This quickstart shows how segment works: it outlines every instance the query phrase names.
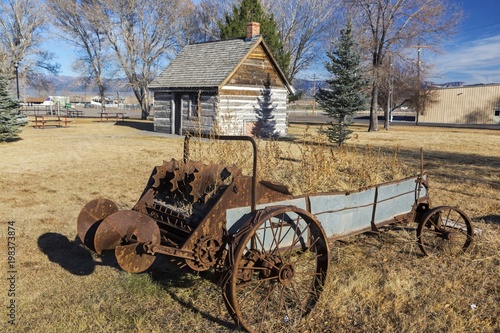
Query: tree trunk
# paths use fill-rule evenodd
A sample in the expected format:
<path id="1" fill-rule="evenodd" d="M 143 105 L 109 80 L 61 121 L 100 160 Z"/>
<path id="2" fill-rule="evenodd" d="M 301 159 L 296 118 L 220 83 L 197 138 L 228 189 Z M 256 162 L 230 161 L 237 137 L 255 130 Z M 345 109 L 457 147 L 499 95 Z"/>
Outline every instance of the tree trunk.
<path id="1" fill-rule="evenodd" d="M 101 101 L 101 112 L 105 112 L 105 90 L 103 86 L 101 85 L 99 85 L 99 94 Z"/>
<path id="2" fill-rule="evenodd" d="M 147 98 L 147 94 L 146 87 L 140 86 L 141 87 L 133 88 L 134 94 L 141 108 L 141 119 L 143 120 L 147 120 L 149 113 L 150 109 L 149 104 L 149 99 Z"/>
<path id="3" fill-rule="evenodd" d="M 143 120 L 147 120 L 147 117 L 148 119 L 150 109 L 149 104 L 148 92 L 146 87 L 141 87 L 142 100 L 141 103 L 141 113 L 142 111 L 141 119 Z"/>
<path id="4" fill-rule="evenodd" d="M 391 109 L 390 100 L 390 92 L 388 95 L 387 102 L 387 106 L 384 112 L 384 128 L 385 130 L 389 130 L 390 124 L 390 114 L 391 112 L 390 107 Z"/>
<path id="5" fill-rule="evenodd" d="M 149 115 L 149 104 L 147 100 L 147 98 L 144 98 L 141 103 L 141 113 L 142 111 L 141 118 L 143 120 L 147 120 L 147 119 Z"/>
<path id="6" fill-rule="evenodd" d="M 374 77 L 372 89 L 371 104 L 370 109 L 370 120 L 369 127 L 368 131 L 370 132 L 374 131 L 378 131 L 378 117 L 377 113 L 378 105 L 378 86 L 377 79 L 378 79 L 376 75 L 374 75 Z"/>

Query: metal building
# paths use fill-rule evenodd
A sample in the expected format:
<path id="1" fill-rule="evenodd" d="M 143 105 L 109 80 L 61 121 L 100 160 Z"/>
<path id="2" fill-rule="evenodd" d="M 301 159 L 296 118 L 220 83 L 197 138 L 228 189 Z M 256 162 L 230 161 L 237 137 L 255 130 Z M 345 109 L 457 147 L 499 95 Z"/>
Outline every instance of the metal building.
<path id="1" fill-rule="evenodd" d="M 500 84 L 493 84 L 489 85 L 478 85 L 453 88 L 437 89 L 437 102 L 425 108 L 425 111 L 419 115 L 419 121 L 423 123 L 442 123 L 465 124 L 500 124 Z"/>

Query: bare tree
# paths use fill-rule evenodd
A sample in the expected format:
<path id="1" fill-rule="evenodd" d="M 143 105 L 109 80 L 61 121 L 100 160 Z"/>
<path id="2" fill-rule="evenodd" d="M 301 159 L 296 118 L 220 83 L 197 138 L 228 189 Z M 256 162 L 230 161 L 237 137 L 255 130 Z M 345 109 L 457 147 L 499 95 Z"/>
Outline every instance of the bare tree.
<path id="1" fill-rule="evenodd" d="M 215 41 L 220 38 L 220 31 L 218 22 L 222 20 L 225 14 L 232 11 L 233 6 L 236 4 L 237 0 L 202 0 L 195 8 L 190 18 L 189 35 L 189 43 L 198 42 Z"/>
<path id="2" fill-rule="evenodd" d="M 10 79 L 14 79 L 14 63 L 21 63 L 22 69 L 19 73 L 21 80 L 26 79 L 28 83 L 34 86 L 44 85 L 48 82 L 44 81 L 43 72 L 57 73 L 60 66 L 53 61 L 54 56 L 53 53 L 46 51 L 41 48 L 41 44 L 45 40 L 44 32 L 47 24 L 42 2 L 27 0 L 2 0 L 0 3 L 0 60 L 2 57 L 7 65 L 4 71 L 10 74 Z"/>
<path id="3" fill-rule="evenodd" d="M 291 57 L 289 68 L 285 69 L 292 80 L 300 71 L 307 69 L 317 59 L 319 53 L 325 53 L 322 45 L 328 37 L 326 33 L 330 29 L 337 16 L 338 3 L 327 0 L 261 0 L 262 5 L 266 12 L 274 15 L 274 19 L 278 24 L 278 29 L 286 53 L 290 53 Z M 191 36 L 190 42 L 211 41 L 219 39 L 220 33 L 217 22 L 223 19 L 226 13 L 230 13 L 234 5 L 238 4 L 240 0 L 202 0 L 195 9 L 192 27 L 196 27 Z"/>
<path id="4" fill-rule="evenodd" d="M 420 112 L 425 112 L 425 108 L 435 103 L 437 98 L 435 90 L 429 89 L 419 80 L 419 71 L 424 74 L 427 68 L 419 68 L 415 62 L 408 63 L 402 59 L 395 60 L 391 59 L 385 63 L 381 68 L 380 72 L 381 76 L 378 98 L 379 105 L 384 107 L 384 114 L 385 118 L 384 127 L 387 131 L 389 128 L 389 123 L 391 112 L 404 106 L 411 108 L 416 111 L 420 108 Z"/>
<path id="5" fill-rule="evenodd" d="M 388 130 L 392 112 L 393 111 L 403 106 L 413 106 L 413 99 L 419 88 L 417 71 L 416 70 L 412 63 L 409 63 L 398 61 L 389 57 L 389 61 L 385 62 L 380 69 L 380 88 L 378 92 L 378 102 L 380 106 L 384 108 L 384 129 Z"/>
<path id="6" fill-rule="evenodd" d="M 58 28 L 60 37 L 68 43 L 76 50 L 77 58 L 73 66 L 76 72 L 80 73 L 85 82 L 94 81 L 98 88 L 101 102 L 101 107 L 104 112 L 105 105 L 105 77 L 109 72 L 111 61 L 110 48 L 104 33 L 99 27 L 93 14 L 92 1 L 88 0 L 77 1 L 71 0 L 46 0 L 47 6 L 51 12 L 53 18 L 52 22 Z"/>
<path id="7" fill-rule="evenodd" d="M 388 52 L 404 57 L 405 50 L 416 45 L 425 45 L 429 47 L 436 47 L 446 38 L 455 32 L 462 17 L 462 11 L 456 3 L 452 3 L 446 0 L 344 0 L 351 17 L 358 22 L 359 29 L 364 29 L 367 43 L 366 47 L 370 54 L 372 83 L 371 92 L 370 120 L 369 131 L 378 131 L 377 111 L 379 106 L 378 99 L 382 75 L 381 71 Z"/>
<path id="8" fill-rule="evenodd" d="M 338 2 L 333 2 L 329 0 L 263 0 L 264 5 L 267 10 L 274 14 L 275 19 L 278 23 L 278 28 L 284 45 L 285 51 L 290 53 L 291 57 L 290 64 L 288 71 L 291 81 L 301 71 L 306 69 L 315 61 L 318 56 L 318 52 L 324 53 L 324 49 L 320 46 L 326 39 L 326 33 L 334 24 L 338 10 Z"/>
<path id="9" fill-rule="evenodd" d="M 181 33 L 182 19 L 188 16 L 192 7 L 189 0 L 152 0 L 148 1 L 136 0 L 93 0 L 92 10 L 99 28 L 106 36 L 119 66 L 128 80 L 136 98 L 141 106 L 143 119 L 148 118 L 150 107 L 150 100 L 147 88 L 150 81 L 158 74 L 160 70 L 182 45 L 182 37 Z"/>

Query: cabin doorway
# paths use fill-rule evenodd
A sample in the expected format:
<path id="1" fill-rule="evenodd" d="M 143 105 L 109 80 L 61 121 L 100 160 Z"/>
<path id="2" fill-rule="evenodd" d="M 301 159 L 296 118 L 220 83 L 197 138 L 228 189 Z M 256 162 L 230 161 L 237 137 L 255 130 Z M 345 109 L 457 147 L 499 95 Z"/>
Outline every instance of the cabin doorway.
<path id="1" fill-rule="evenodd" d="M 182 99 L 180 94 L 176 94 L 174 98 L 174 115 L 173 119 L 174 127 L 174 134 L 181 135 L 182 135 Z"/>

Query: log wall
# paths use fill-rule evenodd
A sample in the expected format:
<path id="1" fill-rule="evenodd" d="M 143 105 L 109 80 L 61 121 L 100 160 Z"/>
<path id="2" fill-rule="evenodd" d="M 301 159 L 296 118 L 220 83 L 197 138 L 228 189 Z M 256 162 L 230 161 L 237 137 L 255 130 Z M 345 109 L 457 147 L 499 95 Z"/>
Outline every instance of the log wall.
<path id="1" fill-rule="evenodd" d="M 182 121 L 183 135 L 187 132 L 192 133 L 200 133 L 209 134 L 214 127 L 216 119 L 216 114 L 217 96 L 214 94 L 207 95 L 202 93 L 199 97 L 197 94 L 190 94 L 188 95 L 182 95 Z M 197 114 L 201 109 L 201 114 Z"/>
<path id="2" fill-rule="evenodd" d="M 196 112 L 197 91 L 193 89 L 189 91 L 170 91 L 166 87 L 164 91 L 155 90 L 155 131 L 173 134 L 184 134 L 188 132 L 216 133 L 222 135 L 250 135 L 254 125 L 258 120 L 258 109 L 263 106 L 264 95 L 268 98 L 265 104 L 271 111 L 275 121 L 274 134 L 285 135 L 287 131 L 287 115 L 286 108 L 288 93 L 287 88 L 262 45 L 258 45 L 230 75 L 218 92 L 203 92 L 201 96 L 201 114 L 199 118 Z M 179 120 L 176 111 L 182 115 Z M 180 126 L 181 130 L 175 128 Z"/>
<path id="3" fill-rule="evenodd" d="M 258 121 L 257 109 L 260 106 L 259 97 L 262 101 L 262 88 L 253 88 L 238 86 L 225 86 L 221 91 L 218 107 L 219 111 L 217 121 L 219 128 L 223 133 L 230 135 L 250 135 L 253 124 Z M 271 104 L 273 111 L 273 115 L 276 122 L 275 131 L 280 135 L 285 135 L 287 131 L 287 118 L 286 105 L 288 93 L 286 89 L 270 89 Z"/>
<path id="4" fill-rule="evenodd" d="M 170 134 L 178 133 L 183 135 L 188 132 L 193 133 L 193 132 L 210 133 L 216 121 L 216 113 L 217 97 L 215 93 L 202 93 L 199 97 L 197 92 L 188 93 L 190 92 L 177 93 L 169 92 L 157 92 L 155 94 L 154 119 L 154 127 L 155 131 Z M 176 111 L 181 113 L 180 119 L 176 121 Z M 176 131 L 176 123 L 181 127 L 181 131 Z M 200 116 L 197 114 L 201 110 Z M 199 102 L 202 105 L 198 106 Z M 180 103 L 180 105 L 175 104 Z"/>
<path id="5" fill-rule="evenodd" d="M 266 93 L 270 98 L 270 105 L 273 110 L 272 113 L 276 122 L 275 130 L 278 135 L 285 135 L 287 130 L 287 117 L 286 108 L 288 92 L 285 86 L 261 45 L 259 45 L 244 61 L 230 77 L 226 85 L 221 88 L 219 101 L 217 122 L 222 132 L 231 135 L 250 135 L 253 124 L 257 122 L 258 118 L 256 109 L 260 106 L 259 102 Z"/>
<path id="6" fill-rule="evenodd" d="M 154 131 L 163 133 L 172 134 L 172 114 L 173 98 L 173 94 L 165 92 L 155 92 L 154 95 L 155 102 L 153 112 L 154 110 Z"/>

